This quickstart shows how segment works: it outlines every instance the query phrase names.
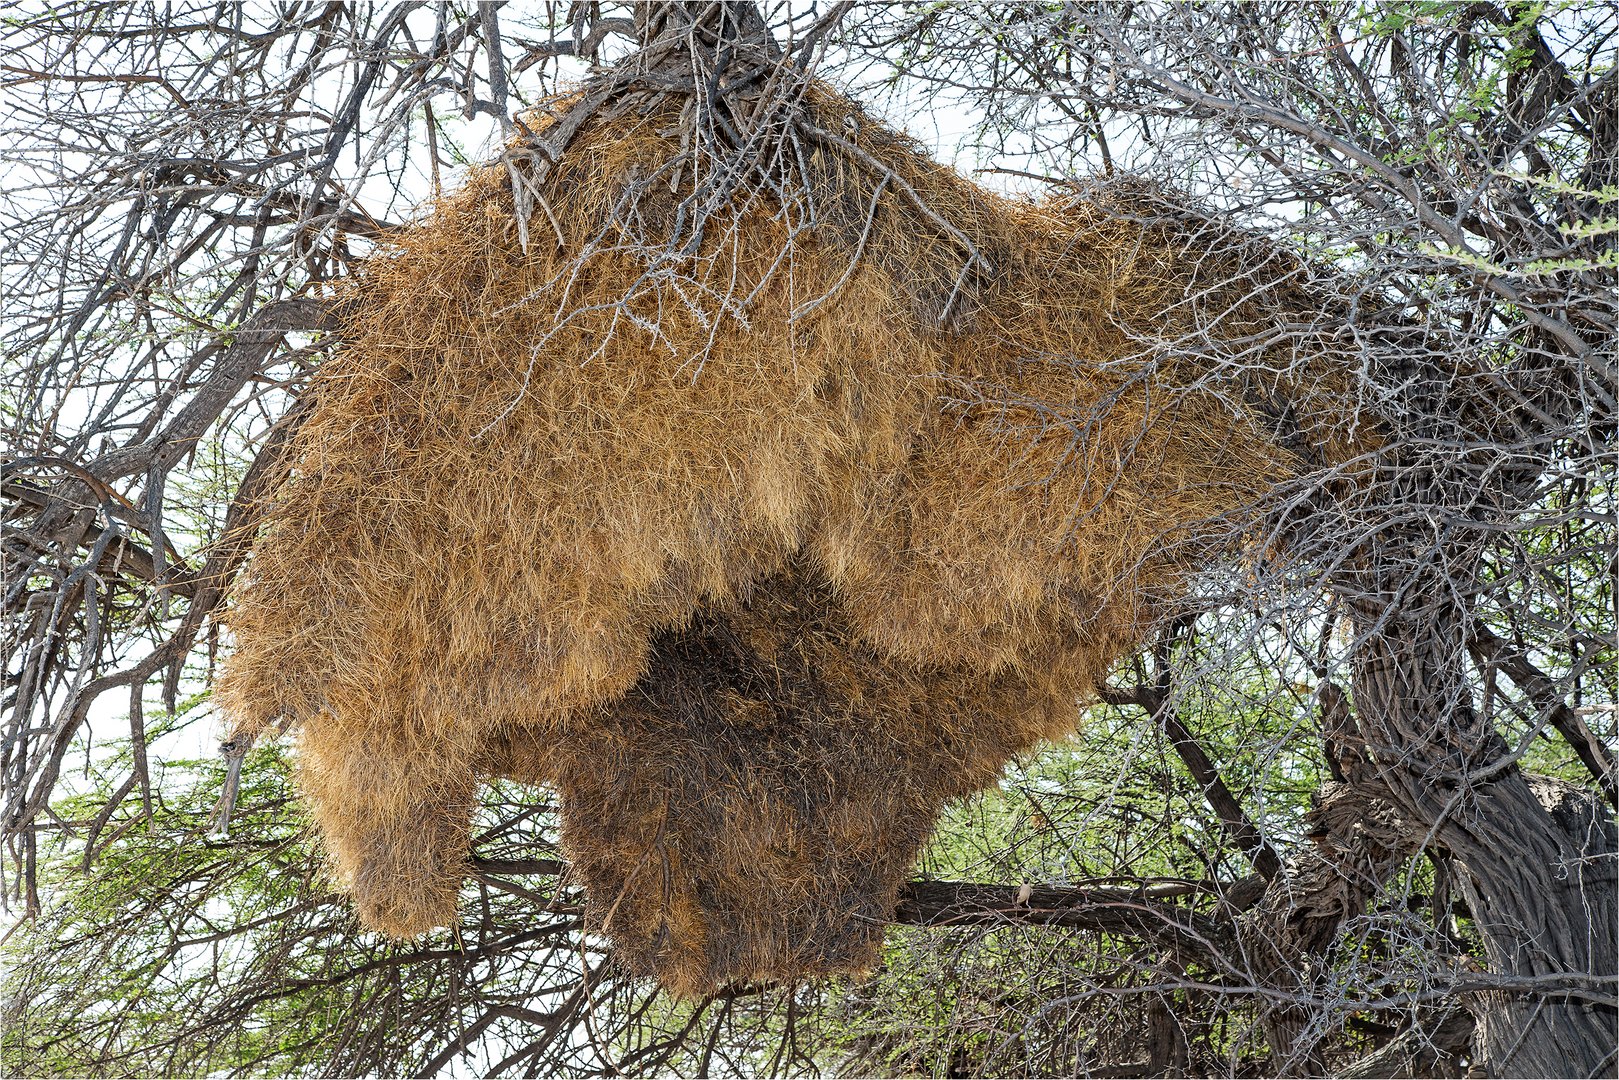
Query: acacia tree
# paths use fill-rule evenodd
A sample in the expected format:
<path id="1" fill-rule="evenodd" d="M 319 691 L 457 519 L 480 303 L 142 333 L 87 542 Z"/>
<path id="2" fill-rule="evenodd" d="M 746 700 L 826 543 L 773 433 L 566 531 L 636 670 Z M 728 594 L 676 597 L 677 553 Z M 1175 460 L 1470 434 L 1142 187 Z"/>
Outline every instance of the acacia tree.
<path id="1" fill-rule="evenodd" d="M 26 1069 L 436 1071 L 462 1059 L 481 1071 L 812 1071 L 835 1063 L 876 1071 L 1441 1071 L 1471 1057 L 1497 1076 L 1612 1073 L 1617 893 L 1614 824 L 1614 209 L 1619 197 L 1613 14 L 1602 7 L 1476 4 L 832 6 L 794 10 L 700 2 L 666 7 L 324 6 L 263 10 L 85 5 L 14 17 L 8 30 L 8 261 L 5 808 L 14 900 L 34 916 L 8 1007 Z M 1199 333 L 1142 347 L 1196 357 L 1237 393 L 1276 340 L 1355 357 L 1360 424 L 1376 426 L 1382 448 L 1352 476 L 1324 467 L 1275 492 L 1264 560 L 1210 573 L 1194 610 L 1118 674 L 1083 750 L 964 814 L 927 864 L 959 880 L 914 882 L 895 916 L 903 924 L 882 977 L 862 988 L 737 988 L 710 1002 L 677 1006 L 614 972 L 565 881 L 544 799 L 508 790 L 486 807 L 471 915 L 457 938 L 401 949 L 360 935 L 331 899 L 269 749 L 249 758 L 232 838 L 206 836 L 214 786 L 233 769 L 171 756 L 214 648 L 212 619 L 249 550 L 254 516 L 302 410 L 298 390 L 332 343 L 325 294 L 460 163 L 451 116 L 491 118 L 533 159 L 519 107 L 550 90 L 565 57 L 603 62 L 585 105 L 649 87 L 698 100 L 689 152 L 723 167 L 758 151 L 723 123 L 727 98 L 759 116 L 815 71 L 911 109 L 968 107 L 999 167 L 1053 180 L 1059 198 L 1132 175 L 1134 214 L 1184 217 L 1194 196 L 1205 228 L 1298 253 L 1290 266 L 1331 302 L 1327 327 L 1278 324 L 1264 343 Z M 63 779 L 113 693 L 127 705 L 129 736 L 85 784 Z M 105 960 L 143 990 L 108 1001 Z M 1176 763 L 1153 771 L 1143 736 Z M 1278 430 L 1307 430 L 1277 401 Z"/>

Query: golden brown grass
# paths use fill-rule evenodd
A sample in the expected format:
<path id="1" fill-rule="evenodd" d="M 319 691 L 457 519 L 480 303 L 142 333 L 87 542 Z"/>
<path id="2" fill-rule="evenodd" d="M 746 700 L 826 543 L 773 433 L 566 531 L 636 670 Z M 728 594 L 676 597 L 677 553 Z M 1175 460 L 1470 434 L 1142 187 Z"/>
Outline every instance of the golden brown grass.
<path id="1" fill-rule="evenodd" d="M 645 194 L 628 217 L 622 195 L 676 152 L 663 115 L 588 127 L 543 187 L 565 244 L 519 246 L 504 171 L 484 170 L 374 259 L 345 296 L 344 348 L 316 377 L 315 402 L 229 618 L 236 642 L 219 693 L 242 736 L 286 717 L 298 726 L 300 782 L 365 924 L 404 938 L 452 921 L 478 783 L 489 774 L 548 781 L 562 792 L 565 847 L 625 960 L 689 994 L 737 979 L 785 978 L 867 967 L 897 888 L 944 802 L 991 783 L 1010 756 L 1073 726 L 1078 702 L 1184 591 L 1189 574 L 1232 546 L 1248 508 L 1298 466 L 1232 386 L 1197 386 L 1207 372 L 1141 341 L 1196 333 L 1199 307 L 1227 309 L 1223 333 L 1257 333 L 1301 298 L 1245 284 L 1238 254 L 1204 250 L 1194 228 L 1140 223 L 1106 201 L 1016 202 L 987 195 L 863 117 L 858 140 L 985 254 L 995 270 L 972 276 L 946 327 L 935 322 L 961 273 L 962 250 L 897 189 L 850 161 L 817 162 L 828 227 L 794 233 L 790 213 L 767 198 L 737 198 L 714 214 L 697 254 L 681 260 L 645 247 L 635 229 L 671 229 L 677 196 Z M 829 131 L 852 106 L 825 94 L 816 104 Z M 1309 373 L 1266 391 L 1322 395 Z"/>

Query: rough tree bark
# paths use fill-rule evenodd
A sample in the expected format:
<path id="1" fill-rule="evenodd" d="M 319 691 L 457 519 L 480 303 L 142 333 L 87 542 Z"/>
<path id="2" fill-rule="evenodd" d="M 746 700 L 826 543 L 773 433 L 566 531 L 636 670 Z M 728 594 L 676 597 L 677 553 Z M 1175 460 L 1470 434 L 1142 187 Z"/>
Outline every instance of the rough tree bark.
<path id="1" fill-rule="evenodd" d="M 1476 710 L 1466 670 L 1468 619 L 1459 599 L 1471 577 L 1471 560 L 1425 535 L 1390 531 L 1361 562 L 1361 584 L 1348 599 L 1357 637 L 1354 688 L 1356 723 L 1370 766 L 1351 780 L 1358 789 L 1397 808 L 1424 840 L 1449 854 L 1458 866 L 1460 891 L 1487 952 L 1490 969 L 1523 988 L 1483 992 L 1472 1005 L 1478 1024 L 1477 1048 L 1490 1075 L 1507 1077 L 1592 1076 L 1613 1072 L 1615 1015 L 1611 1006 L 1577 992 L 1619 972 L 1619 898 L 1614 821 L 1603 801 L 1588 791 L 1531 779 L 1519 769 L 1516 754 Z"/>
<path id="2" fill-rule="evenodd" d="M 1319 1011 L 1310 1004 L 1321 992 L 1317 976 L 1328 967 L 1321 961 L 1338 940 L 1345 920 L 1360 914 L 1415 848 L 1398 816 L 1385 804 L 1370 799 L 1348 784 L 1328 783 L 1309 816 L 1313 846 L 1289 861 L 1285 874 L 1272 882 L 1256 907 L 1237 926 L 1244 960 L 1262 986 L 1278 995 L 1260 1016 L 1277 1075 L 1327 1075 L 1322 1045 L 1331 1032 L 1314 1023 Z"/>

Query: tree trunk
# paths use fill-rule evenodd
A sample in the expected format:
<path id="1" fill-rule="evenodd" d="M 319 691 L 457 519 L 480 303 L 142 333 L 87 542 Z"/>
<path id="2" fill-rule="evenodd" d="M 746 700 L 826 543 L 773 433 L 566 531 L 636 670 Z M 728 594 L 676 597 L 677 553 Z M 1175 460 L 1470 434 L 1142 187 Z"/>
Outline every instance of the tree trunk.
<path id="1" fill-rule="evenodd" d="M 1444 841 L 1466 870 L 1458 883 L 1485 943 L 1491 970 L 1535 979 L 1572 973 L 1611 978 L 1616 970 L 1615 924 L 1619 911 L 1615 874 L 1615 827 L 1607 807 L 1588 791 L 1512 771 L 1481 794 L 1492 810 L 1445 829 Z M 1616 1014 L 1612 1006 L 1546 991 L 1523 993 L 1494 991 L 1479 995 L 1478 1046 L 1491 1075 L 1521 1077 L 1614 1075 Z"/>
<path id="2" fill-rule="evenodd" d="M 1322 990 L 1317 980 L 1326 967 L 1322 962 L 1338 940 L 1344 921 L 1360 913 L 1417 846 L 1406 824 L 1385 804 L 1346 784 L 1327 783 L 1309 816 L 1311 845 L 1288 861 L 1285 874 L 1271 881 L 1258 906 L 1238 924 L 1243 953 L 1260 983 L 1281 994 L 1259 1017 L 1271 1050 L 1273 1071 L 1279 1076 L 1321 1076 L 1329 1074 L 1322 1047 L 1330 1032 L 1315 1022 L 1317 1011 L 1310 1002 Z"/>
<path id="3" fill-rule="evenodd" d="M 1615 1015 L 1611 1004 L 1598 1003 L 1600 980 L 1612 980 L 1619 969 L 1615 826 L 1606 805 L 1590 791 L 1530 779 L 1520 771 L 1510 748 L 1475 707 L 1467 669 L 1467 623 L 1460 599 L 1471 579 L 1471 561 L 1444 552 L 1429 535 L 1388 538 L 1364 563 L 1356 592 L 1346 592 L 1355 632 L 1355 718 L 1368 763 L 1350 779 L 1371 797 L 1386 799 L 1458 864 L 1460 886 L 1500 987 L 1481 993 L 1469 1004 L 1477 1018 L 1476 1048 L 1488 1075 L 1505 1077 L 1588 1076 L 1612 1073 L 1615 1057 Z"/>

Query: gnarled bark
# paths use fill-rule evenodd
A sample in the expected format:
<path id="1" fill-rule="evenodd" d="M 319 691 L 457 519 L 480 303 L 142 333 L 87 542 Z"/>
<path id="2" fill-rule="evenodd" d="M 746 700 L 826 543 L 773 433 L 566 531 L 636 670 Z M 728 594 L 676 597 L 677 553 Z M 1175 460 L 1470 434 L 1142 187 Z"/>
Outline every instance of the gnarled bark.
<path id="1" fill-rule="evenodd" d="M 1501 977 L 1502 989 L 1483 992 L 1469 1003 L 1477 1018 L 1477 1051 L 1489 1076 L 1591 1076 L 1612 1073 L 1615 1053 L 1613 1006 L 1553 991 L 1536 993 L 1536 984 L 1571 975 L 1612 979 L 1619 970 L 1619 896 L 1615 873 L 1619 851 L 1612 813 L 1589 791 L 1530 778 L 1518 768 L 1516 755 L 1474 706 L 1466 669 L 1468 626 L 1455 595 L 1470 576 L 1464 559 L 1436 549 L 1429 538 L 1394 537 L 1366 559 L 1362 588 L 1349 598 L 1356 640 L 1355 711 L 1369 766 L 1352 782 L 1373 797 L 1385 800 L 1458 865 L 1460 890 L 1486 950 L 1490 972 Z"/>

